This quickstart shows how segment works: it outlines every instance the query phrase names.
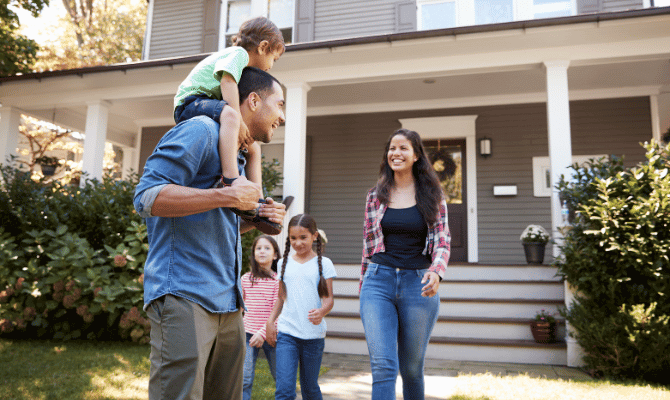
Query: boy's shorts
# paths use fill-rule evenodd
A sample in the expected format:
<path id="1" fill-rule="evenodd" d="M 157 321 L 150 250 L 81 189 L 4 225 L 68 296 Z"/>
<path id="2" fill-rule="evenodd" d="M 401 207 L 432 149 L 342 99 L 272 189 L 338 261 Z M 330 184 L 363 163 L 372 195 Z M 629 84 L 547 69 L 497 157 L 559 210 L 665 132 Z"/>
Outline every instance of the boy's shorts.
<path id="1" fill-rule="evenodd" d="M 183 103 L 175 109 L 174 116 L 175 121 L 177 124 L 181 122 L 197 116 L 206 116 L 212 119 L 218 123 L 220 123 L 220 116 L 223 109 L 227 102 L 223 100 L 212 99 L 206 96 L 192 95 L 185 98 Z"/>

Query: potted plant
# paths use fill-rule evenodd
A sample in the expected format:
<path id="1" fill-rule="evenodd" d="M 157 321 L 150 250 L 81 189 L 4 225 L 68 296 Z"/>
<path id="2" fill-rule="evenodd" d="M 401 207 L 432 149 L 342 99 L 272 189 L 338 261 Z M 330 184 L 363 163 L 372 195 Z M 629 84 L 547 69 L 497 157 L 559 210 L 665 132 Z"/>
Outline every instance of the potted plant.
<path id="1" fill-rule="evenodd" d="M 545 229 L 541 226 L 532 224 L 527 226 L 521 235 L 520 239 L 523 245 L 526 259 L 529 264 L 542 264 L 544 260 L 545 249 L 549 239 L 549 235 Z"/>
<path id="2" fill-rule="evenodd" d="M 532 334 L 536 342 L 541 343 L 551 343 L 555 341 L 556 327 L 556 320 L 552 314 L 548 313 L 543 309 L 536 314 L 534 320 L 532 320 L 530 325 Z"/>
<path id="3" fill-rule="evenodd" d="M 41 170 L 42 170 L 42 174 L 46 177 L 54 175 L 56 169 L 60 164 L 59 158 L 50 156 L 42 155 L 35 160 L 36 163 L 40 164 Z"/>

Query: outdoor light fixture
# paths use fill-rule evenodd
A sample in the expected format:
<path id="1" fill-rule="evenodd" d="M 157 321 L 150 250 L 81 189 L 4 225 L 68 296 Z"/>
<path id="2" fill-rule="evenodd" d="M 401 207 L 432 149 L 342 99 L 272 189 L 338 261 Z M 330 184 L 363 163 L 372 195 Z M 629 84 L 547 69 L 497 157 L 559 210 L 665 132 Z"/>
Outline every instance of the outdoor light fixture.
<path id="1" fill-rule="evenodd" d="M 486 137 L 479 139 L 480 149 L 480 155 L 484 157 L 488 157 L 492 154 L 491 149 L 491 139 Z"/>

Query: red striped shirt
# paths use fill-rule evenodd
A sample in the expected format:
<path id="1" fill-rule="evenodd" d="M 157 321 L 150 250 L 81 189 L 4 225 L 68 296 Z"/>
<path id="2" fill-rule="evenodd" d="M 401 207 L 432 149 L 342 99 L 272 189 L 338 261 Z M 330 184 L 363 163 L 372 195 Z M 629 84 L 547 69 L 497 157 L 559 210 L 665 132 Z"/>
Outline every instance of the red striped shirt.
<path id="1" fill-rule="evenodd" d="M 242 276 L 241 281 L 243 292 L 246 311 L 243 318 L 246 333 L 256 334 L 258 331 L 265 340 L 266 323 L 278 298 L 279 284 L 275 274 L 273 278 L 256 278 L 252 284 L 250 271 Z"/>

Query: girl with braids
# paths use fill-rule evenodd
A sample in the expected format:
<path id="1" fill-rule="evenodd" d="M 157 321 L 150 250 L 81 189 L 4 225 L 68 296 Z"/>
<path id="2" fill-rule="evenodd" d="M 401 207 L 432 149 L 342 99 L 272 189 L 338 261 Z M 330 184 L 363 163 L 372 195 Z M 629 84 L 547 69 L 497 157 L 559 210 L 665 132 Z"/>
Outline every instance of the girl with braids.
<path id="1" fill-rule="evenodd" d="M 241 277 L 242 290 L 246 309 L 243 320 L 246 333 L 246 353 L 244 363 L 243 400 L 250 400 L 255 373 L 255 367 L 259 352 L 262 347 L 268 362 L 271 375 L 275 379 L 275 347 L 266 341 L 266 322 L 277 300 L 279 284 L 276 278 L 277 263 L 281 255 L 277 242 L 270 236 L 262 235 L 257 237 L 252 244 L 252 253 L 250 257 L 250 271 Z"/>
<path id="2" fill-rule="evenodd" d="M 321 390 L 317 382 L 325 343 L 326 323 L 323 319 L 333 308 L 333 298 L 332 279 L 337 275 L 331 259 L 322 256 L 322 242 L 314 219 L 307 214 L 300 214 L 293 217 L 288 223 L 288 235 L 283 258 L 280 262 L 279 274 L 280 278 L 279 297 L 266 324 L 266 340 L 272 344 L 276 343 L 276 387 L 275 398 L 295 400 L 296 396 L 296 376 L 299 365 L 302 398 L 306 400 L 322 400 Z M 316 252 L 311 247 L 316 240 Z M 291 247 L 295 253 L 289 255 Z M 278 318 L 276 331 L 274 322 Z"/>
<path id="3" fill-rule="evenodd" d="M 446 203 L 437 177 L 426 155 L 420 136 L 414 131 L 400 129 L 393 133 L 386 144 L 377 185 L 369 191 L 366 204 L 360 298 L 360 311 L 369 351 L 373 379 L 372 400 L 396 399 L 395 389 L 398 372 L 402 375 L 404 399 L 424 399 L 424 358 L 431 333 L 437 319 L 440 300 L 437 294 L 440 282 L 444 277 L 450 253 L 450 237 L 447 222 Z"/>

